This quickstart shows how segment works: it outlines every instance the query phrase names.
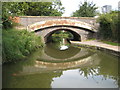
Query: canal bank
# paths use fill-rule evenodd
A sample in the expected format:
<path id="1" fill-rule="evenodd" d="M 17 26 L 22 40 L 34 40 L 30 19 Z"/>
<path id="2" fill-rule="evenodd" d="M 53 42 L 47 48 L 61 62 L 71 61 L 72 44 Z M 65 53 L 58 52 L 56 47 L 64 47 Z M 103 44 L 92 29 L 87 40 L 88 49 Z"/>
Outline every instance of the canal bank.
<path id="1" fill-rule="evenodd" d="M 76 45 L 81 47 L 85 47 L 99 50 L 103 51 L 108 52 L 111 54 L 116 55 L 114 56 L 119 56 L 120 54 L 120 49 L 119 51 L 120 47 L 120 46 L 115 46 L 103 43 L 96 40 L 91 40 L 89 41 L 80 42 L 76 41 L 70 41 L 71 44 Z"/>

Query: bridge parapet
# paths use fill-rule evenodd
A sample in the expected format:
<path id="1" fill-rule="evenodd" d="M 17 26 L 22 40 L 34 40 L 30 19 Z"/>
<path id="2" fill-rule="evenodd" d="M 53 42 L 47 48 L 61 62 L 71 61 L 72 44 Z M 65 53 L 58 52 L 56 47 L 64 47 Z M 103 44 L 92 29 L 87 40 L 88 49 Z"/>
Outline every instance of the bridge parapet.
<path id="1" fill-rule="evenodd" d="M 56 26 L 62 25 L 67 26 L 71 26 L 84 28 L 90 30 L 94 32 L 96 32 L 96 31 L 93 25 L 83 22 L 77 20 L 65 19 L 53 19 L 55 20 L 50 20 L 38 22 L 34 24 L 30 25 L 28 25 L 27 29 L 31 31 L 33 31 L 44 28 Z"/>
<path id="2" fill-rule="evenodd" d="M 96 30 L 98 26 L 98 23 L 96 23 L 96 18 L 90 17 L 67 17 L 53 16 L 20 16 L 19 19 L 20 17 L 19 23 L 25 27 L 27 28 L 27 26 L 34 24 L 38 22 L 45 21 L 54 20 L 63 19 L 68 20 L 72 20 L 75 21 L 73 20 L 77 21 L 84 22 L 88 24 L 93 25 Z"/>

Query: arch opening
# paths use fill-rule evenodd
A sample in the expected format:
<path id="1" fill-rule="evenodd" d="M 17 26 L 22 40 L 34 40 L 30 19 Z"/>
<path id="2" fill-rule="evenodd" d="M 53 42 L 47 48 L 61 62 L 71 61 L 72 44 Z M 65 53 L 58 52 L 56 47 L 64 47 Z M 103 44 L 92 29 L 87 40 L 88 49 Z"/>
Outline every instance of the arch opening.
<path id="1" fill-rule="evenodd" d="M 69 43 L 70 39 L 72 41 L 81 41 L 81 36 L 76 32 L 70 29 L 60 28 L 62 29 L 56 29 L 48 33 L 44 38 L 45 43 L 53 41 L 52 40 L 52 35 L 57 32 L 65 30 L 64 31 L 69 33 L 73 36 L 65 39 L 69 40 L 68 41 Z"/>

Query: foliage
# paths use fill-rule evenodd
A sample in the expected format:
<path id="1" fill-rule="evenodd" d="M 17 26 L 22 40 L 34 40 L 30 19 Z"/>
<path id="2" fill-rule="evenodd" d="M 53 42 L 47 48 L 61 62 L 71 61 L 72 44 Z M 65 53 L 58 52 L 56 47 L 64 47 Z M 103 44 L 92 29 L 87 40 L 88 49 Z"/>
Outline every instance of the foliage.
<path id="1" fill-rule="evenodd" d="M 26 56 L 32 53 L 32 51 L 36 50 L 38 48 L 43 46 L 42 41 L 41 43 L 41 38 L 35 35 L 33 34 L 35 33 L 31 33 L 26 30 L 20 30 L 22 31 L 15 30 L 11 29 L 13 30 L 3 30 L 3 37 L 2 46 L 3 48 L 2 52 L 3 56 L 3 63 L 6 62 L 13 62 L 13 61 L 22 59 Z"/>
<path id="2" fill-rule="evenodd" d="M 5 6 L 3 7 L 2 8 L 2 25 L 4 29 L 11 28 L 12 28 L 13 24 L 12 26 L 12 22 L 9 18 L 9 16 L 14 16 L 12 15 L 11 15 L 9 11 L 10 9 L 10 3 L 2 3 L 2 6 Z"/>
<path id="3" fill-rule="evenodd" d="M 69 37 L 69 39 L 74 37 L 73 36 L 70 32 L 64 31 L 65 32 L 61 31 L 58 31 L 53 34 L 52 35 L 52 40 L 56 42 L 62 41 L 64 39 L 62 38 L 68 39 Z"/>
<path id="4" fill-rule="evenodd" d="M 61 2 L 55 2 L 55 0 L 52 4 L 52 2 L 3 2 L 2 9 L 3 7 L 3 13 L 6 15 L 14 15 L 14 16 L 18 15 L 22 15 L 37 16 L 57 16 L 55 15 L 61 16 L 64 11 L 64 6 L 63 8 Z"/>
<path id="5" fill-rule="evenodd" d="M 52 2 L 2 2 L 2 14 L 3 28 L 8 29 L 6 28 L 12 27 L 14 23 L 9 19 L 9 16 L 13 16 L 11 17 L 17 16 L 21 16 L 25 15 L 30 16 L 61 16 L 64 11 L 64 7 L 62 7 L 62 5 L 60 1 L 56 1 Z"/>
<path id="6" fill-rule="evenodd" d="M 52 4 L 52 2 L 37 2 L 39 3 L 34 2 L 31 2 L 27 3 L 27 4 L 29 8 L 25 10 L 27 11 L 24 12 L 25 15 L 36 16 L 61 16 L 63 12 L 63 7 L 61 7 L 60 8 L 61 4 L 57 3 Z M 57 6 L 59 6 L 59 7 L 58 9 Z"/>
<path id="7" fill-rule="evenodd" d="M 84 1 L 84 3 L 82 3 L 79 5 L 79 9 L 72 13 L 74 14 L 71 16 L 76 17 L 92 17 L 96 15 L 96 10 L 97 8 L 95 4 L 92 3 L 94 2 L 90 2 Z"/>
<path id="8" fill-rule="evenodd" d="M 97 21 L 100 23 L 99 31 L 98 36 L 99 38 L 112 41 L 115 41 L 113 42 L 118 41 L 118 37 L 119 39 L 118 34 L 119 30 L 118 26 L 120 26 L 118 24 L 120 23 L 120 19 L 118 19 L 118 11 L 112 11 L 111 13 L 101 14 Z"/>

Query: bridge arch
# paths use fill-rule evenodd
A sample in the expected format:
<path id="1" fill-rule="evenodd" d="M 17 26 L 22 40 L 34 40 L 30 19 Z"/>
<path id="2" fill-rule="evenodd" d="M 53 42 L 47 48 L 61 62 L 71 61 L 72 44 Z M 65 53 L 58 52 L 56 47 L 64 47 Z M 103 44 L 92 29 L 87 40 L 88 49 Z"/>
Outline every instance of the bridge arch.
<path id="1" fill-rule="evenodd" d="M 44 36 L 44 38 L 45 42 L 49 42 L 51 39 L 52 34 L 53 34 L 58 31 L 62 31 L 62 30 L 70 32 L 73 36 L 73 39 L 70 39 L 76 41 L 81 41 L 81 37 L 80 34 L 79 34 L 71 29 L 63 28 L 58 28 L 60 29 L 55 29 Z"/>
<path id="2" fill-rule="evenodd" d="M 97 32 L 96 31 L 94 28 L 94 26 L 87 23 L 75 20 L 61 19 L 57 19 L 55 20 L 50 20 L 38 22 L 28 26 L 27 28 L 29 31 L 33 31 L 37 33 L 36 34 L 41 36 L 43 41 L 46 43 L 49 39 L 48 39 L 50 35 L 51 35 L 55 32 L 61 30 L 63 30 L 71 32 L 73 34 L 74 38 L 73 40 L 81 41 L 86 40 L 89 36 L 93 36 L 93 33 Z"/>
<path id="3" fill-rule="evenodd" d="M 91 32 L 78 28 L 70 27 L 60 26 L 59 26 L 57 27 L 48 28 L 44 29 L 40 29 L 35 31 L 36 34 L 42 37 L 43 42 L 45 42 L 45 43 L 49 41 L 51 39 L 49 37 L 54 33 L 57 31 L 62 30 L 64 30 L 70 32 L 73 36 L 73 38 L 74 36 L 73 41 L 81 41 L 85 40 L 90 37 L 91 37 L 91 34 L 93 37 L 92 33 L 93 35 L 93 32 Z"/>

